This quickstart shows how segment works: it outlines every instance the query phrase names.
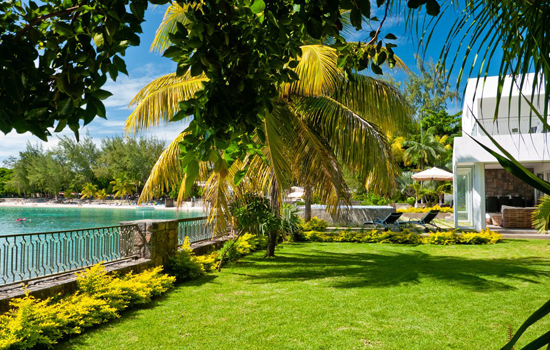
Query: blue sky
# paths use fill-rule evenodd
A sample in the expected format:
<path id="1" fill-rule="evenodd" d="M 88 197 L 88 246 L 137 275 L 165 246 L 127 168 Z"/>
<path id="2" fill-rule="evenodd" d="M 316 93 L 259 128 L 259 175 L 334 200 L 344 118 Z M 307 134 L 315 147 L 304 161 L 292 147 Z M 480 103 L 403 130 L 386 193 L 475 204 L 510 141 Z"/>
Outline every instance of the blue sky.
<path id="1" fill-rule="evenodd" d="M 128 49 L 125 58 L 130 76 L 120 75 L 116 82 L 109 81 L 104 88 L 114 94 L 105 103 L 107 110 L 107 121 L 98 117 L 90 124 L 81 130 L 81 134 L 88 132 L 99 145 L 100 138 L 123 134 L 123 126 L 125 120 L 131 112 L 127 105 L 136 93 L 145 85 L 152 80 L 161 76 L 175 71 L 175 63 L 155 53 L 150 52 L 149 48 L 155 34 L 155 30 L 161 22 L 166 7 L 150 7 L 146 14 L 146 21 L 143 26 L 144 31 L 141 35 L 141 46 Z M 391 32 L 397 36 L 395 52 L 407 65 L 413 71 L 417 71 L 414 55 L 418 53 L 418 40 L 405 31 L 405 15 L 401 13 L 394 13 L 386 21 L 383 28 L 383 33 Z M 36 143 L 42 143 L 39 139 L 29 134 L 18 134 L 13 132 L 7 135 L 0 133 L 0 162 L 11 156 L 17 156 L 20 151 L 24 150 L 27 142 Z M 424 57 L 425 60 L 433 59 L 434 62 L 438 60 L 442 45 L 450 28 L 456 17 L 456 9 L 449 9 L 445 14 L 437 33 L 444 34 L 439 37 L 435 35 Z M 178 123 L 164 128 L 159 128 L 149 133 L 161 139 L 172 140 L 183 128 L 182 124 Z M 372 29 L 367 25 L 362 32 L 355 33 L 348 39 L 363 40 Z M 53 135 L 47 143 L 43 143 L 44 148 L 50 148 L 58 144 L 58 136 Z M 449 111 L 454 112 L 462 109 L 462 103 L 453 102 L 448 105 Z M 398 81 L 406 80 L 406 75 L 398 72 L 391 72 L 392 76 Z M 382 18 L 381 12 L 374 3 L 372 7 L 378 18 Z M 456 81 L 457 72 L 453 72 L 450 80 L 453 85 Z M 60 135 L 74 135 L 67 127 Z M 496 75 L 499 71 L 492 69 L 489 74 Z M 464 79 L 459 90 L 461 93 L 465 83 Z"/>

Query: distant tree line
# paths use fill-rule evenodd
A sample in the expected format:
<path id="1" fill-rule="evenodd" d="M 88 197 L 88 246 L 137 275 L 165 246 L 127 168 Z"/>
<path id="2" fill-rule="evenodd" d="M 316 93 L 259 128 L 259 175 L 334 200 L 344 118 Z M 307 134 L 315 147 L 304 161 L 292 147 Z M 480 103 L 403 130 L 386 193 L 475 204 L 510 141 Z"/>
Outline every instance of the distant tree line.
<path id="1" fill-rule="evenodd" d="M 126 138 L 119 136 L 102 139 L 99 147 L 88 134 L 78 142 L 73 138 L 66 136 L 60 137 L 58 145 L 50 149 L 46 150 L 39 144 L 28 143 L 25 150 L 19 153 L 19 157 L 11 157 L 4 161 L 4 168 L 0 168 L 0 195 L 14 195 L 26 197 L 36 196 L 57 198 L 60 192 L 64 192 L 68 197 L 72 193 L 80 193 L 85 191 L 91 197 L 96 197 L 96 193 L 117 194 L 121 197 L 133 194 L 139 194 L 148 177 L 151 170 L 165 146 L 165 142 L 155 138 Z M 98 191 L 90 194 L 90 189 Z"/>

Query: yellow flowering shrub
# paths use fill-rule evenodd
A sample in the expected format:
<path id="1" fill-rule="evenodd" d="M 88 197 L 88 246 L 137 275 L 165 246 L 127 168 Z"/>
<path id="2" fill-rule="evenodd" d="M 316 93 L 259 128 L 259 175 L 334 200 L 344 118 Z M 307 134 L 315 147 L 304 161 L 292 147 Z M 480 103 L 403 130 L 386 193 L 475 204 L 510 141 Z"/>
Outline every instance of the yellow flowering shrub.
<path id="1" fill-rule="evenodd" d="M 438 205 L 432 206 L 434 207 L 416 208 L 412 207 L 404 209 L 397 209 L 397 212 L 406 213 L 427 213 L 432 210 L 437 210 L 441 212 L 442 213 L 453 213 L 454 209 L 450 207 L 441 207 Z"/>
<path id="2" fill-rule="evenodd" d="M 298 225 L 304 231 L 324 231 L 328 226 L 328 222 L 324 220 L 320 219 L 316 217 L 312 217 L 307 223 L 302 222 L 301 219 Z"/>
<path id="3" fill-rule="evenodd" d="M 328 232 L 310 231 L 304 232 L 305 241 L 320 242 L 350 242 L 373 243 L 410 244 L 432 244 L 441 245 L 464 244 L 493 244 L 499 242 L 503 237 L 497 233 L 493 232 L 488 229 L 479 233 L 475 232 L 458 234 L 456 230 L 431 233 L 427 236 L 423 237 L 416 233 L 406 229 L 400 232 L 373 230 L 366 231 L 362 230 L 351 230 L 347 229 L 339 232 Z"/>
<path id="4" fill-rule="evenodd" d="M 51 347 L 63 336 L 81 333 L 83 329 L 99 324 L 118 317 L 120 312 L 129 306 L 147 303 L 155 296 L 163 293 L 171 287 L 174 281 L 174 277 L 163 274 L 160 267 L 150 269 L 139 274 L 128 274 L 122 277 L 108 274 L 102 264 L 98 264 L 77 274 L 77 282 L 78 290 L 74 294 L 54 299 L 39 300 L 26 292 L 24 297 L 10 300 L 11 309 L 0 317 L 0 349 L 28 349 L 36 346 Z"/>
<path id="5" fill-rule="evenodd" d="M 452 231 L 448 231 L 431 233 L 426 237 L 423 238 L 424 243 L 428 244 L 443 245 L 452 245 L 457 243 L 458 236 L 457 235 L 455 231 L 454 230 Z"/>
<path id="6" fill-rule="evenodd" d="M 31 296 L 27 291 L 25 297 L 12 300 L 10 304 L 13 309 L 7 313 L 0 316 L 0 349 L 20 348 L 25 349 L 37 346 L 42 346 L 51 347 L 63 335 L 62 328 L 64 326 L 56 316 L 57 310 L 51 303 L 51 299 L 41 300 Z"/>
<path id="7" fill-rule="evenodd" d="M 502 240 L 502 235 L 492 231 L 488 228 L 479 232 L 465 232 L 459 236 L 459 244 L 494 244 Z"/>
<path id="8" fill-rule="evenodd" d="M 219 259 L 219 252 L 215 251 L 210 254 L 197 256 L 194 256 L 193 259 L 195 261 L 199 264 L 202 265 L 204 271 L 207 272 L 211 272 L 215 270 L 217 268 Z"/>

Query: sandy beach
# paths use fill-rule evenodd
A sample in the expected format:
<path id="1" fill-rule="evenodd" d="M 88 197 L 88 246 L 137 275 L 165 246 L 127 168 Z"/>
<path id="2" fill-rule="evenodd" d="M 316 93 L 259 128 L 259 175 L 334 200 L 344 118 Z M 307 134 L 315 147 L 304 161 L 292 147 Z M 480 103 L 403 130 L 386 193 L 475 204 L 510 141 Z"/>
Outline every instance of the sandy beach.
<path id="1" fill-rule="evenodd" d="M 108 209 L 130 209 L 135 210 L 139 208 L 146 210 L 148 209 L 153 210 L 205 211 L 202 202 L 184 202 L 182 206 L 178 207 L 166 207 L 163 205 L 141 204 L 143 205 L 129 204 L 126 202 L 119 200 L 94 201 L 82 200 L 76 200 L 70 203 L 56 203 L 52 201 L 48 201 L 32 199 L 9 198 L 0 203 L 0 207 L 34 207 L 57 208 Z"/>

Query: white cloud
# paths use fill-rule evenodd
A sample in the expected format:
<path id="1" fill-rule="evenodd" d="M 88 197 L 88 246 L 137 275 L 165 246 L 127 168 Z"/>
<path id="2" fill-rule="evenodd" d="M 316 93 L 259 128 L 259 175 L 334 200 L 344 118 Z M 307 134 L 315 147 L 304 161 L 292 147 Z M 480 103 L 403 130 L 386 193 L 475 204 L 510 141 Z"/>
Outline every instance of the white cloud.
<path id="1" fill-rule="evenodd" d="M 103 88 L 114 94 L 104 102 L 107 110 L 107 120 L 97 117 L 88 125 L 78 130 L 81 136 L 89 132 L 95 143 L 99 145 L 102 137 L 111 137 L 117 135 L 124 135 L 124 128 L 125 120 L 132 111 L 126 108 L 130 101 L 141 88 L 154 79 L 171 72 L 171 65 L 145 64 L 136 69 L 130 71 L 130 76 L 120 75 L 116 82 L 109 81 Z M 30 133 L 18 134 L 14 131 L 6 135 L 0 133 L 0 164 L 10 156 L 18 156 L 20 151 L 24 151 L 28 142 L 32 144 L 40 143 L 45 150 L 53 148 L 59 144 L 59 137 L 65 135 L 74 137 L 72 130 L 67 127 L 61 133 L 56 133 L 45 142 Z M 170 141 L 186 127 L 182 124 L 178 123 L 146 132 L 143 136 L 153 136 Z"/>
<path id="2" fill-rule="evenodd" d="M 110 81 L 104 85 L 103 89 L 110 92 L 114 95 L 104 101 L 106 107 L 111 108 L 126 109 L 128 105 L 133 98 L 146 84 L 159 77 L 172 72 L 165 67 L 161 67 L 155 64 L 149 63 L 138 68 L 130 72 L 129 76 L 123 75 L 119 75 L 116 82 Z"/>

